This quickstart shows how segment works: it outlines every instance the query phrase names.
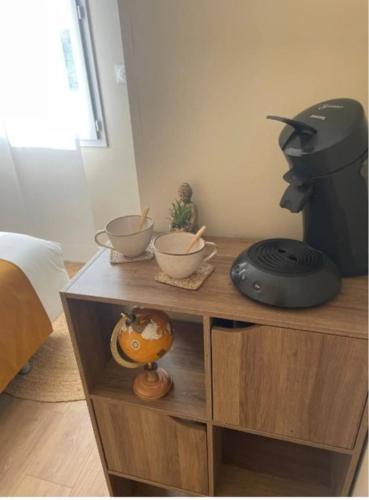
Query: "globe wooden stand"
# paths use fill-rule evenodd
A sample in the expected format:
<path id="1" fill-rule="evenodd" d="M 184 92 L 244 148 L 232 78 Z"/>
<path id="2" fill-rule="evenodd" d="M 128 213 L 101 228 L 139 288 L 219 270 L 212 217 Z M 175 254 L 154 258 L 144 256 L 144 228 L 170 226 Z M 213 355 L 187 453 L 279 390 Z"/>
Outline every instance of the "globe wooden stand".
<path id="1" fill-rule="evenodd" d="M 158 368 L 156 362 L 145 364 L 144 371 L 137 375 L 133 384 L 133 391 L 138 398 L 145 400 L 153 400 L 158 399 L 166 395 L 172 387 L 173 383 L 171 376 L 162 368 Z"/>

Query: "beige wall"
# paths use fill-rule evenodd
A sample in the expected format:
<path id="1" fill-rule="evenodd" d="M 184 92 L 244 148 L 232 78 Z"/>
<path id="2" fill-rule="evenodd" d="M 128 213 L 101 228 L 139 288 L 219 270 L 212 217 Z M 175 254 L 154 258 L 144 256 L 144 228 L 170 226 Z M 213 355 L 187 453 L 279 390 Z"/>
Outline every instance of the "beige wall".
<path id="1" fill-rule="evenodd" d="M 368 449 L 366 448 L 364 455 L 363 454 L 361 465 L 360 465 L 353 490 L 353 496 L 358 497 L 368 497 Z"/>
<path id="2" fill-rule="evenodd" d="M 289 236 L 296 237 L 300 235 L 301 218 L 279 208 L 279 201 L 286 186 L 281 177 L 288 168 L 277 143 L 281 125 L 265 120 L 267 114 L 293 115 L 310 105 L 325 99 L 344 96 L 356 98 L 367 106 L 367 0 L 118 0 L 119 4 L 129 89 L 139 187 L 142 204 L 150 206 L 160 229 L 167 226 L 168 207 L 180 183 L 186 180 L 192 184 L 200 212 L 201 222 L 209 225 L 208 233 L 256 237 Z"/>
<path id="3" fill-rule="evenodd" d="M 82 152 L 95 228 L 103 227 L 109 220 L 122 214 L 136 213 L 139 208 L 139 201 L 137 181 L 127 89 L 127 85 L 118 85 L 115 80 L 114 65 L 123 62 L 123 51 L 118 11 L 117 0 L 89 0 L 90 13 L 97 65 L 107 129 L 109 145 L 107 148 L 83 148 Z"/>

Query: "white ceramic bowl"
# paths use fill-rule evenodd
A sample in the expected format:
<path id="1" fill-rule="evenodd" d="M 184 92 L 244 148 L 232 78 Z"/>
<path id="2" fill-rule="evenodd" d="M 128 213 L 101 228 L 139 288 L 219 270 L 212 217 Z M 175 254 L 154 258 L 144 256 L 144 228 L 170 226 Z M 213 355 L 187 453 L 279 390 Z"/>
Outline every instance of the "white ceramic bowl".
<path id="1" fill-rule="evenodd" d="M 157 262 L 162 271 L 172 278 L 179 279 L 185 278 L 191 276 L 202 263 L 208 261 L 216 255 L 217 251 L 216 245 L 211 242 L 207 242 L 200 238 L 192 249 L 190 253 L 184 253 L 187 247 L 194 237 L 193 233 L 179 232 L 174 232 L 157 236 L 154 242 L 154 251 Z M 206 256 L 206 251 L 207 247 L 212 247 L 212 252 Z"/>
<path id="2" fill-rule="evenodd" d="M 149 217 L 146 218 L 144 225 L 141 231 L 138 231 L 138 226 L 142 215 L 130 215 L 116 218 L 111 221 L 106 225 L 105 229 L 97 231 L 95 235 L 95 240 L 98 245 L 101 246 L 118 251 L 127 257 L 136 257 L 142 254 L 146 249 L 151 240 L 153 231 L 153 220 Z M 111 243 L 111 245 L 101 242 L 99 238 L 103 233 L 107 235 Z"/>

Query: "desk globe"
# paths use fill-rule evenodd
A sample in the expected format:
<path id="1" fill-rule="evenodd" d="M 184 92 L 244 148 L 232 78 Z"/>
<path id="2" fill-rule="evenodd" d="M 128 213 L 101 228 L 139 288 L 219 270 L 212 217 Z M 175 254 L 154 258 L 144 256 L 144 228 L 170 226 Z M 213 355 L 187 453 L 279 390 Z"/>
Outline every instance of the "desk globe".
<path id="1" fill-rule="evenodd" d="M 140 398 L 146 400 L 159 399 L 169 392 L 173 384 L 171 376 L 162 368 L 158 368 L 156 361 L 166 354 L 173 344 L 173 329 L 170 319 L 164 312 L 154 309 L 134 308 L 131 313 L 122 313 L 120 318 L 113 331 L 111 339 L 111 350 L 113 357 L 117 363 L 126 368 L 136 368 L 144 365 L 144 370 L 135 377 L 133 385 L 133 392 Z"/>

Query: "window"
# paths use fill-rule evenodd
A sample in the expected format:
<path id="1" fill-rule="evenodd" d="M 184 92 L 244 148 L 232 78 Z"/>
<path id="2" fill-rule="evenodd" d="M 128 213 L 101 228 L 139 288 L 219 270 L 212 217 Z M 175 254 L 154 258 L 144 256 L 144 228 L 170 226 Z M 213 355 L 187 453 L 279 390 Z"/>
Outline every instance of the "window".
<path id="1" fill-rule="evenodd" d="M 94 55 L 88 12 L 87 0 L 0 0 L 0 55 L 2 66 L 0 82 L 0 117 L 4 122 L 10 142 L 13 146 L 70 148 L 75 147 L 76 138 L 82 146 L 105 146 L 107 142 Z"/>
<path id="2" fill-rule="evenodd" d="M 91 33 L 86 0 L 69 0 L 71 7 L 71 17 L 69 23 L 66 21 L 66 27 L 60 34 L 68 80 L 69 87 L 75 100 L 76 118 L 79 122 L 79 136 L 81 144 L 85 146 L 106 145 L 106 138 L 100 94 L 95 62 Z"/>

